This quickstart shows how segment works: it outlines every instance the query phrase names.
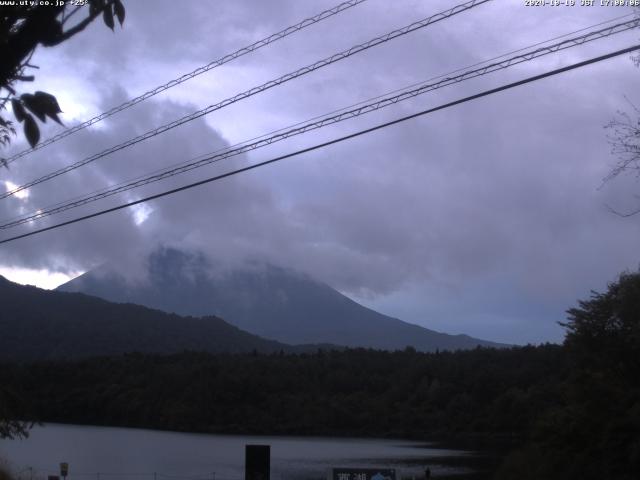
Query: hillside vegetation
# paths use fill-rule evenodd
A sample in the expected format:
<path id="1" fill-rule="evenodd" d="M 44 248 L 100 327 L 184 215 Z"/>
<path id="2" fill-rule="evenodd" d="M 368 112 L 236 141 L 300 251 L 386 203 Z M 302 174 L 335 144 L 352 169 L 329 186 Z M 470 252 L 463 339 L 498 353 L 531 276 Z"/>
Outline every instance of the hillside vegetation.
<path id="1" fill-rule="evenodd" d="M 79 360 L 0 365 L 0 385 L 9 385 L 24 401 L 15 407 L 14 418 L 61 422 L 127 426 L 215 433 L 316 434 L 408 437 L 420 439 L 477 439 L 506 442 L 511 450 L 494 476 L 498 479 L 597 479 L 636 480 L 640 467 L 640 273 L 624 274 L 603 293 L 596 293 L 568 311 L 565 344 L 496 349 L 480 348 L 468 351 L 421 353 L 412 348 L 393 352 L 359 349 L 318 351 L 313 354 L 274 353 L 217 354 L 187 352 L 166 356 L 139 353 Z"/>
<path id="2" fill-rule="evenodd" d="M 531 418 L 555 396 L 566 375 L 566 357 L 560 346 L 550 346 L 499 351 L 490 349 L 453 353 L 421 354 L 411 349 L 393 353 L 369 350 L 321 351 L 312 355 L 214 355 L 193 353 L 165 356 L 134 354 L 64 363 L 40 363 L 33 365 L 3 365 L 0 380 L 19 384 L 25 398 L 32 399 L 30 410 L 38 419 L 59 422 L 129 426 L 191 431 L 241 433 L 356 435 L 414 437 L 461 432 L 477 432 L 514 435 L 524 432 Z"/>
<path id="3" fill-rule="evenodd" d="M 79 358 L 102 355 L 116 355 L 134 351 L 167 354 L 190 350 L 217 353 L 267 352 L 295 350 L 287 345 L 258 337 L 229 324 L 222 319 L 212 316 L 200 318 L 184 317 L 132 304 L 117 304 L 84 294 L 49 291 L 13 283 L 0 276 L 0 361 L 25 361 Z"/>

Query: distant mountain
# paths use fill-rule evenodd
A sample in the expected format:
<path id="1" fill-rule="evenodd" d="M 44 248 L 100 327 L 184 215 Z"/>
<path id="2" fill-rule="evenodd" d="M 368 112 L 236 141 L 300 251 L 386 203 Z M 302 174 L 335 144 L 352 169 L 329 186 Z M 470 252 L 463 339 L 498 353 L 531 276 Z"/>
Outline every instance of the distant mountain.
<path id="1" fill-rule="evenodd" d="M 183 315 L 216 315 L 242 329 L 263 337 L 291 344 L 326 343 L 345 346 L 395 350 L 411 346 L 422 351 L 469 349 L 479 345 L 499 347 L 503 345 L 462 335 L 450 335 L 437 332 L 384 315 L 358 304 L 327 285 L 302 274 L 267 264 L 247 264 L 234 269 L 219 270 L 203 255 L 166 248 L 152 253 L 147 260 L 147 277 L 145 281 L 131 282 L 118 272 L 107 266 L 88 272 L 59 287 L 61 291 L 82 292 L 116 302 L 129 302 Z"/>
<path id="2" fill-rule="evenodd" d="M 102 299 L 78 293 L 68 293 L 44 290 L 34 287 L 15 284 L 0 276 L 0 361 L 26 361 L 110 355 L 136 351 L 146 353 L 175 353 L 187 350 L 217 353 L 238 353 L 256 350 L 260 352 L 296 351 L 301 350 L 277 342 L 263 339 L 243 331 L 214 316 L 200 318 L 182 317 L 137 305 L 112 303 Z"/>

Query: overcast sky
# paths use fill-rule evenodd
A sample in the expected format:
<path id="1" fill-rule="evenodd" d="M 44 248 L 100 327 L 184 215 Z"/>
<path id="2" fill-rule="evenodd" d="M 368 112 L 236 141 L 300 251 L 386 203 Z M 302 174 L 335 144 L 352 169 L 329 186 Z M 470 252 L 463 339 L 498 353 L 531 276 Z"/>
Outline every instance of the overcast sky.
<path id="1" fill-rule="evenodd" d="M 602 186 L 602 180 L 614 163 L 604 126 L 620 111 L 631 111 L 630 102 L 640 106 L 639 70 L 627 55 L 399 124 L 384 130 L 131 209 L 0 246 L 0 273 L 17 281 L 50 287 L 106 261 L 130 264 L 160 244 L 202 250 L 217 258 L 258 258 L 308 273 L 381 312 L 437 330 L 514 343 L 562 341 L 564 312 L 593 289 L 601 290 L 624 269 L 637 270 L 640 217 L 622 218 L 611 213 L 607 206 L 624 212 L 638 207 L 640 186 L 635 178 L 623 177 Z M 632 12 L 620 7 L 526 7 L 523 0 L 496 0 L 260 94 L 0 202 L 0 220 L 48 206 L 481 61 Z M 68 127 L 211 61 L 332 6 L 339 1 L 251 0 L 195 1 L 126 0 L 126 24 L 113 33 L 100 21 L 60 47 L 38 50 L 32 62 L 40 67 L 35 84 L 21 84 L 22 92 L 44 90 L 56 95 L 64 112 L 62 118 Z M 194 111 L 371 38 L 456 5 L 458 0 L 369 0 L 355 8 L 180 85 L 90 128 L 13 163 L 0 173 L 8 189 Z M 301 148 L 512 81 L 638 43 L 640 35 L 637 29 L 420 96 L 410 101 L 113 198 L 1 234 L 2 238 L 43 226 Z M 21 137 L 14 141 L 8 155 L 26 148 Z M 61 130 L 55 125 L 44 128 L 43 139 Z"/>

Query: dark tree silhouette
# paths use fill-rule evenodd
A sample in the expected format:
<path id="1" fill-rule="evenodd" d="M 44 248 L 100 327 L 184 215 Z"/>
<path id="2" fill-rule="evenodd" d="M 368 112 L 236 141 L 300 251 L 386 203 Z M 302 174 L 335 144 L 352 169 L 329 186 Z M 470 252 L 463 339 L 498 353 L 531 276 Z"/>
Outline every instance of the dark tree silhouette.
<path id="1" fill-rule="evenodd" d="M 20 397 L 10 390 L 7 385 L 0 385 L 0 439 L 27 437 L 29 429 L 33 424 L 25 420 L 14 419 L 18 416 L 26 414 L 20 408 L 23 403 Z"/>
<path id="2" fill-rule="evenodd" d="M 52 47 L 61 44 L 81 32 L 97 17 L 102 16 L 104 23 L 113 30 L 115 26 L 115 17 L 122 26 L 125 16 L 125 10 L 121 0 L 87 0 L 86 5 L 74 6 L 69 3 L 56 5 L 52 1 L 50 5 L 7 5 L 0 7 L 0 82 L 0 144 L 6 146 L 16 132 L 14 123 L 1 113 L 10 102 L 16 122 L 22 123 L 25 136 L 32 147 L 36 145 L 41 137 L 36 118 L 43 123 L 49 118 L 61 124 L 58 114 L 61 110 L 54 95 L 39 91 L 18 95 L 16 85 L 20 82 L 34 81 L 34 76 L 30 72 L 38 67 L 30 63 L 31 57 L 38 46 Z"/>
<path id="3" fill-rule="evenodd" d="M 636 383 L 640 364 L 640 271 L 632 273 L 622 273 L 617 281 L 609 284 L 607 292 L 603 293 L 592 292 L 591 299 L 579 301 L 579 307 L 568 309 L 568 321 L 562 324 L 567 330 L 565 345 L 576 354 L 581 364 L 593 370 L 598 369 Z"/>
<path id="4" fill-rule="evenodd" d="M 495 480 L 518 478 L 522 480 L 536 479 L 563 480 L 569 479 L 598 480 L 604 479 L 635 480 L 640 469 L 640 365 L 640 271 L 621 274 L 616 282 L 610 283 L 605 293 L 592 292 L 590 299 L 578 301 L 578 306 L 568 310 L 567 322 L 561 324 L 568 330 L 563 348 L 570 373 L 559 386 L 558 395 L 552 399 L 550 407 L 539 412 L 524 447 L 508 456 Z"/>
<path id="5" fill-rule="evenodd" d="M 43 123 L 49 118 L 61 124 L 58 114 L 61 110 L 54 95 L 40 91 L 32 93 L 17 94 L 16 87 L 17 83 L 33 81 L 35 76 L 28 74 L 30 70 L 39 68 L 29 63 L 38 45 L 52 47 L 61 44 L 81 32 L 98 17 L 102 16 L 104 23 L 113 30 L 115 26 L 115 17 L 122 26 L 125 16 L 125 8 L 120 0 L 88 0 L 85 5 L 72 5 L 68 2 L 55 5 L 52 1 L 50 5 L 19 5 L 3 5 L 0 9 L 0 88 L 0 144 L 6 146 L 16 132 L 14 122 L 8 119 L 4 113 L 10 103 L 16 121 L 23 124 L 24 133 L 30 145 L 35 146 L 40 138 L 40 131 L 36 119 Z M 27 435 L 29 424 L 15 419 L 19 418 L 21 401 L 4 386 L 0 384 L 0 438 L 10 438 Z"/>

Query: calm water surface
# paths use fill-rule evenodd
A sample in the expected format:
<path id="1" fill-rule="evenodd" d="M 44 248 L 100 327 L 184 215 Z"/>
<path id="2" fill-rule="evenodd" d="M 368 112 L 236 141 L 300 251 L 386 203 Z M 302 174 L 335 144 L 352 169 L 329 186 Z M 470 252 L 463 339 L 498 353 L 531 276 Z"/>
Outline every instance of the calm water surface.
<path id="1" fill-rule="evenodd" d="M 9 462 L 9 467 L 23 480 L 46 480 L 47 475 L 59 474 L 59 462 L 69 462 L 69 480 L 240 480 L 244 478 L 244 445 L 249 444 L 271 444 L 271 479 L 276 480 L 326 479 L 328 468 L 341 466 L 395 468 L 399 477 L 423 476 L 424 465 L 429 465 L 434 474 L 463 472 L 436 463 L 435 457 L 465 456 L 464 452 L 431 448 L 423 443 L 402 440 L 342 438 L 298 437 L 281 437 L 193 434 L 134 429 L 49 424 L 33 429 L 28 440 L 0 440 L 0 457 Z"/>

